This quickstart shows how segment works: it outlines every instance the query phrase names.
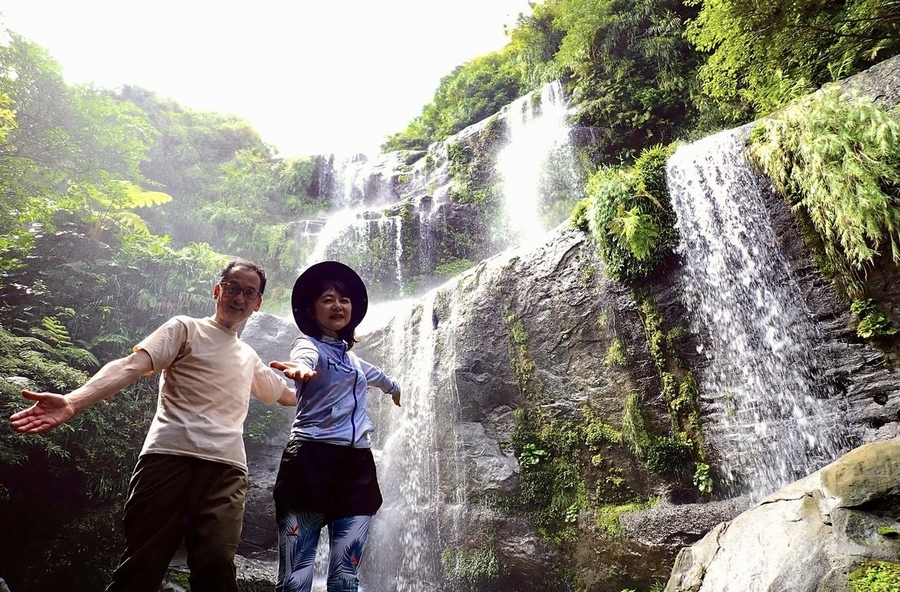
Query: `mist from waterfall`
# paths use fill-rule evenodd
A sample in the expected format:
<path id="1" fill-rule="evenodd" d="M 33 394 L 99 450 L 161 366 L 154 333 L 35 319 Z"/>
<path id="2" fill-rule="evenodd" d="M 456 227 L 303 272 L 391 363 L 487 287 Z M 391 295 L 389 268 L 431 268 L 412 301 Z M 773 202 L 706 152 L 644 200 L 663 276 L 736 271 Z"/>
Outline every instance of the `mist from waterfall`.
<path id="1" fill-rule="evenodd" d="M 510 141 L 497 156 L 496 165 L 502 179 L 506 230 L 510 235 L 506 244 L 539 244 L 547 230 L 544 219 L 548 188 L 553 180 L 562 178 L 569 183 L 575 177 L 573 166 L 574 161 L 569 140 L 570 125 L 567 120 L 568 108 L 561 84 L 557 81 L 544 85 L 536 97 L 532 94 L 519 98 L 508 106 L 506 117 Z"/>
<path id="2" fill-rule="evenodd" d="M 722 480 L 730 493 L 766 494 L 829 463 L 840 455 L 849 437 L 833 387 L 827 383 L 828 360 L 816 358 L 817 345 L 822 340 L 784 256 L 763 201 L 764 192 L 770 189 L 763 179 L 753 171 L 745 155 L 747 127 L 714 135 L 677 149 L 667 165 L 667 180 L 681 238 L 678 251 L 683 261 L 682 289 L 685 304 L 710 366 L 698 376 L 705 410 L 704 429 L 706 442 L 717 454 Z"/>

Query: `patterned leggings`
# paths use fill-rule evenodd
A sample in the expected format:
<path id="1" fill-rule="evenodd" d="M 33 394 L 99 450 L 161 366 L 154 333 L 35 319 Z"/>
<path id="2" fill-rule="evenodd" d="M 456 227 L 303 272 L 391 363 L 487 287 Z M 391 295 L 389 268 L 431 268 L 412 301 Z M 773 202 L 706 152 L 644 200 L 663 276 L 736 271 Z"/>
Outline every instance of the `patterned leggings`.
<path id="1" fill-rule="evenodd" d="M 301 513 L 284 512 L 277 519 L 279 534 L 278 582 L 274 592 L 309 592 L 312 588 L 316 553 L 321 529 L 325 525 L 323 514 L 305 512 Z M 358 567 L 362 559 L 372 516 L 363 515 L 344 518 L 328 523 L 330 546 L 327 592 L 357 592 L 359 587 Z"/>

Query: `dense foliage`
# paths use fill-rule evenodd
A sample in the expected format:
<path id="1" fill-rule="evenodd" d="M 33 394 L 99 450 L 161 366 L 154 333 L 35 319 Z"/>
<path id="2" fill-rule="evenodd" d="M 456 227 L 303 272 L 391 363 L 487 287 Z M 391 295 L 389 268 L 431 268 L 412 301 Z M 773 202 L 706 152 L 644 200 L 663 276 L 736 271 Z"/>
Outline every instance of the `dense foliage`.
<path id="1" fill-rule="evenodd" d="M 588 150 L 595 161 L 611 164 L 635 158 L 644 147 L 748 121 L 784 106 L 788 101 L 816 87 L 865 68 L 900 51 L 900 9 L 896 2 L 881 0 L 801 0 L 786 7 L 779 1 L 721 0 L 546 0 L 533 4 L 531 14 L 521 14 L 505 49 L 462 66 L 442 81 L 434 99 L 406 129 L 389 140 L 383 148 L 423 147 L 483 118 L 486 114 L 472 106 L 484 103 L 483 97 L 507 98 L 514 79 L 522 91 L 533 90 L 552 80 L 565 80 L 578 124 L 593 129 Z M 465 83 L 477 80 L 477 88 Z"/>
<path id="2" fill-rule="evenodd" d="M 445 139 L 466 127 L 496 113 L 503 107 L 525 93 L 527 89 L 522 83 L 521 74 L 515 66 L 513 49 L 509 48 L 485 55 L 459 66 L 451 73 L 442 79 L 431 102 L 424 107 L 421 115 L 413 120 L 404 131 L 392 136 L 381 148 L 386 151 L 416 148 L 424 149 L 431 143 Z"/>
<path id="3" fill-rule="evenodd" d="M 22 267 L 37 233 L 36 228 L 52 231 L 56 215 L 61 209 L 92 225 L 94 234 L 110 224 L 128 225 L 138 220 L 120 215 L 135 204 L 128 180 L 140 180 L 138 168 L 154 138 L 154 129 L 134 105 L 119 103 L 107 95 L 87 87 L 69 87 L 64 82 L 59 68 L 40 47 L 14 34 L 8 44 L 0 47 L 0 106 L 4 107 L 0 128 L 0 174 L 3 198 L 0 202 L 0 272 Z"/>
<path id="4" fill-rule="evenodd" d="M 896 335 L 900 330 L 892 319 L 878 307 L 866 278 L 868 271 L 886 262 L 900 263 L 900 122 L 869 99 L 857 96 L 836 86 L 829 86 L 816 93 L 796 100 L 777 114 L 758 123 L 751 134 L 750 158 L 772 181 L 776 188 L 792 206 L 802 228 L 806 229 L 804 238 L 820 263 L 820 267 L 850 303 L 850 310 L 858 316 L 857 335 L 866 340 L 875 341 Z"/>
<path id="5" fill-rule="evenodd" d="M 900 4 L 891 0 L 799 0 L 786 4 L 778 0 L 689 0 L 702 8 L 688 29 L 688 38 L 698 50 L 710 53 L 699 73 L 704 97 L 730 121 L 745 121 L 749 118 L 771 112 L 802 92 L 856 72 L 897 53 L 900 47 Z"/>
<path id="6" fill-rule="evenodd" d="M 694 122 L 696 107 L 689 101 L 695 84 L 694 74 L 701 57 L 684 40 L 685 23 L 696 14 L 695 9 L 678 0 L 561 0 L 558 4 L 559 14 L 554 22 L 566 32 L 554 57 L 558 70 L 566 74 L 573 102 L 577 110 L 577 124 L 599 129 L 599 135 L 592 141 L 596 157 L 608 162 L 618 159 L 632 159 L 648 145 L 671 142 Z"/>
<path id="7" fill-rule="evenodd" d="M 192 111 L 140 88 L 126 87 L 118 94 L 119 100 L 135 104 L 148 116 L 159 136 L 140 167 L 153 186 L 173 196 L 174 200 L 145 214 L 151 230 L 170 236 L 178 245 L 204 241 L 217 251 L 265 263 L 274 290 L 265 295 L 271 306 L 289 301 L 285 286 L 291 286 L 305 253 L 298 250 L 289 223 L 303 217 L 312 217 L 327 208 L 337 189 L 323 180 L 322 168 L 328 163 L 322 158 L 276 159 L 249 124 L 233 116 Z"/>
<path id="8" fill-rule="evenodd" d="M 873 104 L 871 100 L 850 96 L 835 86 L 793 103 L 775 116 L 763 120 L 755 128 L 751 138 L 750 155 L 792 205 L 811 221 L 832 268 L 850 273 L 863 271 L 881 255 L 900 263 L 900 122 Z M 858 288 L 849 290 L 853 297 L 861 297 Z"/>
<path id="9" fill-rule="evenodd" d="M 147 178 L 142 171 L 162 136 L 143 109 L 105 91 L 66 85 L 57 66 L 44 50 L 14 33 L 0 49 L 0 266 L 0 408 L 5 418 L 28 405 L 19 392 L 24 389 L 66 392 L 78 386 L 103 363 L 122 354 L 163 320 L 174 314 L 209 314 L 211 288 L 226 256 L 199 242 L 185 242 L 177 247 L 168 236 L 151 232 L 148 211 L 173 202 L 169 187 Z M 120 550 L 118 517 L 129 475 L 155 406 L 155 385 L 142 382 L 110 401 L 93 408 L 45 436 L 22 436 L 0 427 L 0 522 L 18 537 L 6 537 L 0 549 L 0 573 L 16 591 L 55 589 L 102 589 Z"/>
<path id="10" fill-rule="evenodd" d="M 632 167 L 600 169 L 589 179 L 587 189 L 589 198 L 576 213 L 575 224 L 590 230 L 605 264 L 605 272 L 613 279 L 623 282 L 632 282 L 649 276 L 670 255 L 677 244 L 678 236 L 675 227 L 676 218 L 671 206 L 665 182 L 665 164 L 674 147 L 654 146 L 643 151 Z"/>

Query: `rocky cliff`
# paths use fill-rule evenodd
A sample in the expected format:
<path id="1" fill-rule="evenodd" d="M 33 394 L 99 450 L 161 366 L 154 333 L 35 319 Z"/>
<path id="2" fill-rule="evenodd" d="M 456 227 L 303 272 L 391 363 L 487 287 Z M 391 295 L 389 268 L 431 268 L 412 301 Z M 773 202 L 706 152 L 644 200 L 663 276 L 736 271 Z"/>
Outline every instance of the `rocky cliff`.
<path id="1" fill-rule="evenodd" d="M 669 357 L 702 380 L 710 361 L 701 351 L 706 336 L 689 332 L 692 311 L 684 304 L 682 261 L 673 257 L 665 271 L 643 285 L 626 287 L 608 280 L 590 238 L 563 225 L 536 248 L 505 251 L 408 304 L 389 323 L 367 335 L 355 351 L 394 374 L 404 386 L 404 407 L 398 411 L 374 394 L 371 410 L 379 430 L 375 444 L 386 502 L 376 521 L 364 570 L 365 590 L 563 590 L 618 592 L 669 580 L 667 591 L 784 590 L 847 590 L 847 574 L 864 562 L 896 558 L 896 445 L 900 432 L 900 377 L 889 354 L 858 338 L 847 306 L 819 273 L 784 201 L 768 188 L 761 197 L 797 294 L 795 303 L 818 327 L 817 359 L 827 361 L 817 379 L 841 407 L 849 438 L 844 457 L 826 459 L 821 469 L 760 501 L 747 496 L 723 497 L 720 489 L 698 487 L 694 466 L 672 438 L 676 426 L 654 343 L 664 339 Z M 251 469 L 253 487 L 242 551 L 257 558 L 271 558 L 274 538 L 268 497 L 280 444 L 274 435 L 270 446 L 255 446 Z M 294 330 L 289 320 L 258 313 L 249 322 L 243 336 L 272 360 L 284 353 L 263 348 L 287 346 Z M 886 262 L 870 279 L 881 285 L 880 299 L 897 320 L 896 268 Z M 700 391 L 694 398 L 700 430 L 713 416 L 713 394 Z M 895 62 L 863 76 L 869 90 L 883 87 Z M 721 461 L 715 441 L 705 442 L 713 486 Z M 771 442 L 772 462 L 777 462 L 779 443 Z M 647 323 L 650 309 L 657 323 Z"/>

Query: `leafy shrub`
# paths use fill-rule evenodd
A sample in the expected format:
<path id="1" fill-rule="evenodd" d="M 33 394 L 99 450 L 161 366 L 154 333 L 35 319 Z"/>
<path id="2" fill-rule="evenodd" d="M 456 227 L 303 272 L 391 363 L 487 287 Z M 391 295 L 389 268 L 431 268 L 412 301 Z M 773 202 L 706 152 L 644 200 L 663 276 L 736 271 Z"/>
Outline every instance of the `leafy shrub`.
<path id="1" fill-rule="evenodd" d="M 639 458 L 644 458 L 650 442 L 650 437 L 647 431 L 643 414 L 641 407 L 641 396 L 636 392 L 632 392 L 627 395 L 625 402 L 625 408 L 622 423 L 622 441 L 627 444 L 635 455 Z"/>
<path id="2" fill-rule="evenodd" d="M 589 179 L 587 189 L 592 201 L 586 215 L 590 231 L 597 243 L 599 252 L 604 261 L 607 275 L 616 281 L 629 282 L 649 276 L 672 252 L 677 243 L 676 217 L 672 209 L 665 183 L 665 162 L 674 149 L 674 145 L 668 147 L 656 146 L 645 150 L 631 168 L 605 168 L 598 171 Z"/>
<path id="3" fill-rule="evenodd" d="M 590 231 L 590 213 L 593 202 L 589 197 L 578 202 L 570 215 L 570 227 L 581 231 L 587 233 Z"/>
<path id="4" fill-rule="evenodd" d="M 855 313 L 860 320 L 857 327 L 857 335 L 865 339 L 896 334 L 900 330 L 884 313 L 877 309 L 872 299 L 867 299 L 863 300 L 856 300 L 851 305 L 851 311 Z"/>
<path id="5" fill-rule="evenodd" d="M 711 468 L 707 463 L 698 462 L 695 466 L 695 471 L 693 479 L 693 483 L 701 493 L 708 494 L 712 493 L 713 489 L 713 482 L 712 477 Z"/>
<path id="6" fill-rule="evenodd" d="M 866 563 L 849 574 L 850 592 L 894 592 L 900 588 L 900 562 L 876 561 Z"/>
<path id="7" fill-rule="evenodd" d="M 687 440 L 671 436 L 652 438 L 647 450 L 647 465 L 651 470 L 661 473 L 678 473 L 690 466 L 693 444 Z"/>

